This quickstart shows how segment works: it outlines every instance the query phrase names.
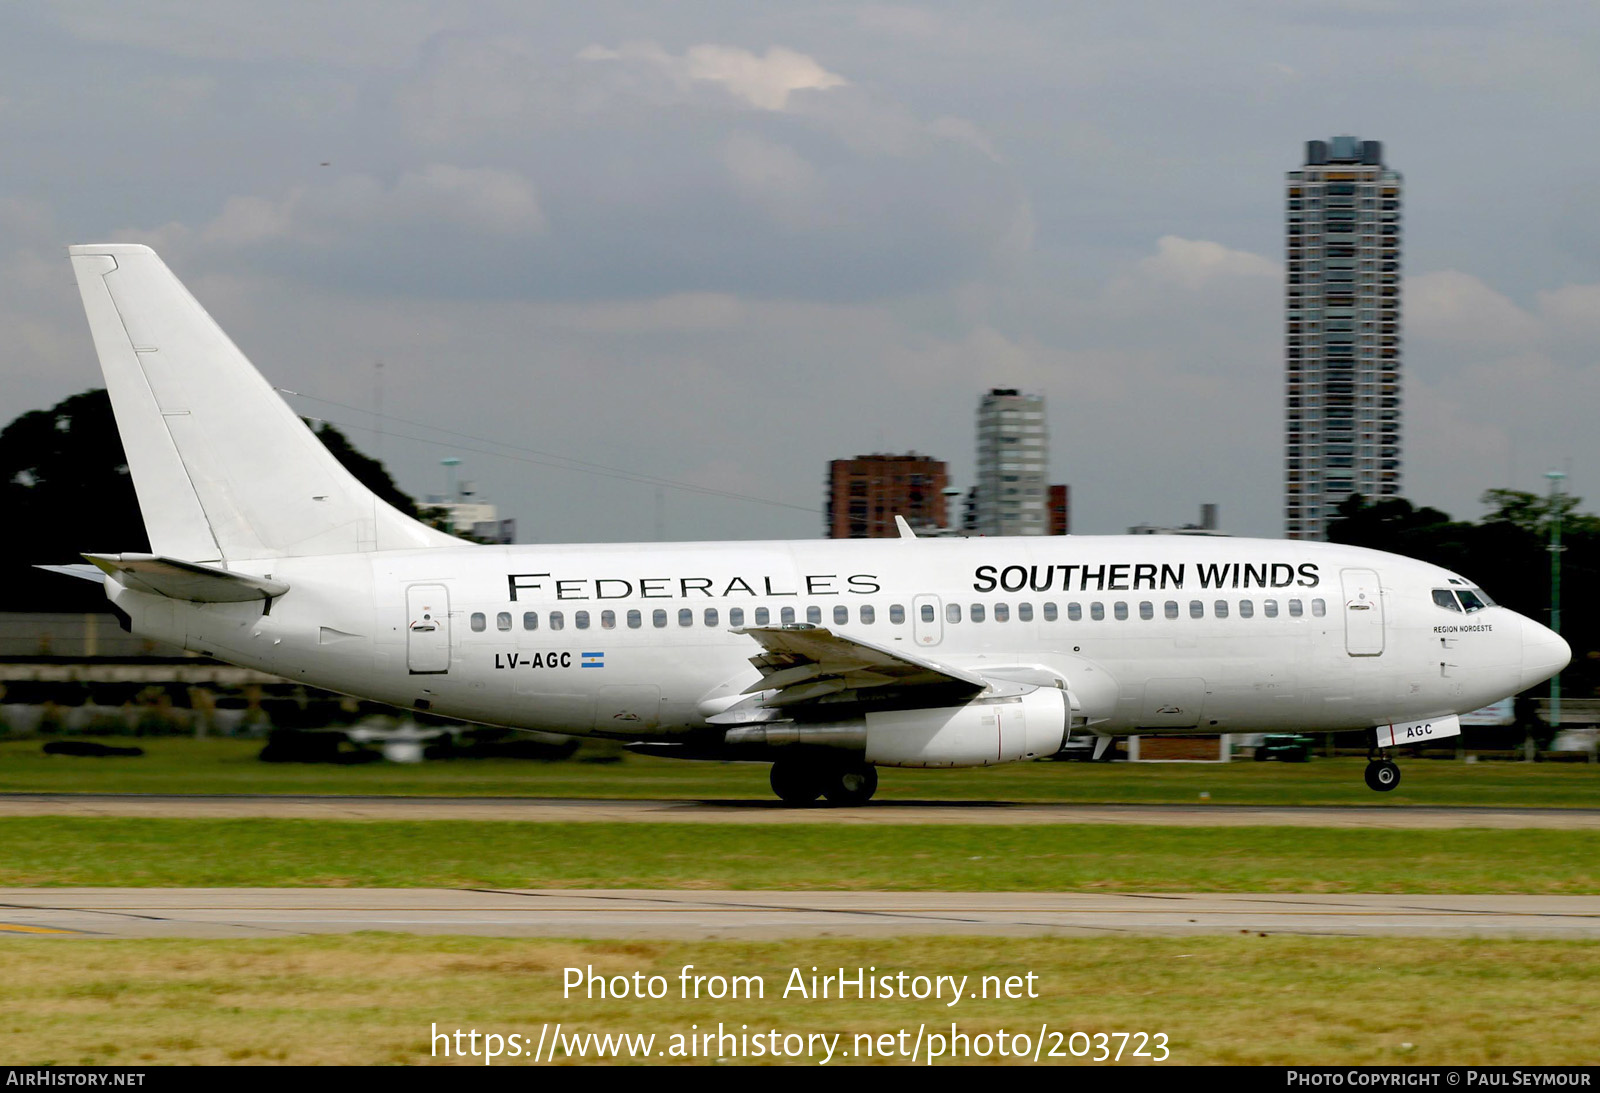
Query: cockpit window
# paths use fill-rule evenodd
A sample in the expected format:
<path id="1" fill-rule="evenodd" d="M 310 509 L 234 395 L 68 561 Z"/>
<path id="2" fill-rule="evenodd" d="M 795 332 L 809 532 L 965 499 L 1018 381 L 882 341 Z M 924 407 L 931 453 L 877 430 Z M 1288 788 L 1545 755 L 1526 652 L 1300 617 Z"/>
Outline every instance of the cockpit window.
<path id="1" fill-rule="evenodd" d="M 1466 612 L 1471 613 L 1481 610 L 1491 605 L 1478 589 L 1460 589 L 1457 593 Z"/>
<path id="2" fill-rule="evenodd" d="M 1433 602 L 1438 606 L 1453 611 L 1460 612 L 1461 608 L 1456 599 L 1454 594 L 1450 589 L 1442 588 L 1437 588 L 1432 591 Z"/>

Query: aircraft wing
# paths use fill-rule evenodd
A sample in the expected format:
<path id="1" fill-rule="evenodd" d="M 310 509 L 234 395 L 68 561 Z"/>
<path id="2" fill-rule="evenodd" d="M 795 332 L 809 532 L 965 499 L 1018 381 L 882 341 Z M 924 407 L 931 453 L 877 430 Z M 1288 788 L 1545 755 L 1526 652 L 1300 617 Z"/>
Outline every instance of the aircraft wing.
<path id="1" fill-rule="evenodd" d="M 861 691 L 886 687 L 908 688 L 929 687 L 974 692 L 987 688 L 987 681 L 972 672 L 937 662 L 909 651 L 884 647 L 862 639 L 841 635 L 822 627 L 790 627 L 744 627 L 733 632 L 749 636 L 762 646 L 762 652 L 749 660 L 762 674 L 762 679 L 744 690 L 747 695 L 775 692 L 759 703 L 766 708 L 790 706 L 846 690 Z"/>

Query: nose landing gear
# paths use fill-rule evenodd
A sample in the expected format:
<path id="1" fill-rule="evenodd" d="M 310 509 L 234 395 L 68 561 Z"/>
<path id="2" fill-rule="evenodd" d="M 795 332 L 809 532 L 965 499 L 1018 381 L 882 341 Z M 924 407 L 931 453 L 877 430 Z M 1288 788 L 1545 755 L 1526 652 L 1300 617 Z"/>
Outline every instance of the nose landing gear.
<path id="1" fill-rule="evenodd" d="M 1369 760 L 1364 776 L 1366 783 L 1370 789 L 1379 792 L 1389 792 L 1397 787 L 1401 778 L 1401 771 L 1397 764 L 1374 751 L 1369 753 Z"/>

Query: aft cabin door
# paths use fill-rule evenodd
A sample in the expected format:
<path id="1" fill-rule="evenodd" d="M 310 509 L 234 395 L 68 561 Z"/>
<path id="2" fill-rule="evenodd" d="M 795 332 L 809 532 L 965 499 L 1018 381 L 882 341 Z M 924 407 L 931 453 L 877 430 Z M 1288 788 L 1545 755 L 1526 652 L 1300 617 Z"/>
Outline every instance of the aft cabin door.
<path id="1" fill-rule="evenodd" d="M 411 674 L 443 674 L 448 671 L 450 660 L 449 602 L 447 588 L 441 584 L 416 584 L 407 587 L 407 660 Z"/>
<path id="2" fill-rule="evenodd" d="M 1379 577 L 1376 572 L 1368 569 L 1345 569 L 1341 571 L 1347 651 L 1350 656 L 1378 656 L 1384 652 L 1384 614 Z"/>

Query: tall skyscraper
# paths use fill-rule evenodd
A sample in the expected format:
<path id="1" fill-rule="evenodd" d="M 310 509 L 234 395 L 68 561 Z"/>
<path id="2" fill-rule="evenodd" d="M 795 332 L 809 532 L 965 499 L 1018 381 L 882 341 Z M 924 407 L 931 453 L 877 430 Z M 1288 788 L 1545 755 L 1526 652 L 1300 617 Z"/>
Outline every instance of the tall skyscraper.
<path id="1" fill-rule="evenodd" d="M 914 530 L 945 528 L 948 476 L 945 462 L 912 452 L 904 455 L 876 454 L 859 456 L 851 460 L 832 460 L 829 465 L 827 517 L 829 538 L 895 537 L 899 534 L 894 516 L 903 515 Z"/>
<path id="2" fill-rule="evenodd" d="M 1044 535 L 1049 533 L 1047 484 L 1048 440 L 1043 395 L 1022 395 L 1015 389 L 994 388 L 980 400 L 977 421 L 976 533 L 983 535 Z"/>
<path id="3" fill-rule="evenodd" d="M 1398 494 L 1400 478 L 1400 257 L 1401 175 L 1385 166 L 1381 142 L 1340 135 L 1329 141 L 1308 141 L 1302 168 L 1287 173 L 1286 400 L 1286 531 L 1290 539 L 1322 539 L 1338 505 L 1355 492 L 1371 500 Z"/>

